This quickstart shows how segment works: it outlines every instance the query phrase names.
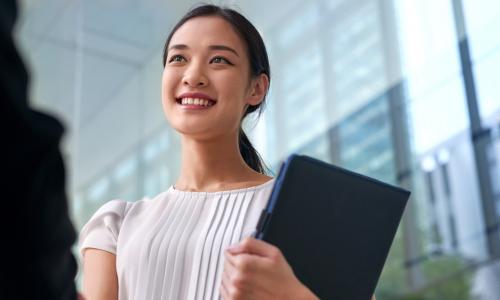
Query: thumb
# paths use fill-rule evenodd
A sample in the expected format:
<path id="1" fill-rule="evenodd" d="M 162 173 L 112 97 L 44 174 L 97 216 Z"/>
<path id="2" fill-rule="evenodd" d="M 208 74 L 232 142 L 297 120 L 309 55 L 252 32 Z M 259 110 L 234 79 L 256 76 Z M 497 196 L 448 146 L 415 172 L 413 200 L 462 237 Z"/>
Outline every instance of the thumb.
<path id="1" fill-rule="evenodd" d="M 236 244 L 230 246 L 227 250 L 231 255 L 240 254 L 244 253 L 267 257 L 271 254 L 271 252 L 276 250 L 274 246 L 261 240 L 256 239 L 251 237 L 247 237 L 240 242 Z"/>

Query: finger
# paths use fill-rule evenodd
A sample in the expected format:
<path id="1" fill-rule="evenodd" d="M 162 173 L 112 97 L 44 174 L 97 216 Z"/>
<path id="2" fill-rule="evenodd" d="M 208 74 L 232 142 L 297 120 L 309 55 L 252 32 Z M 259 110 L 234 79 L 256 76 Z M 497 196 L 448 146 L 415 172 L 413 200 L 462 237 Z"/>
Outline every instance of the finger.
<path id="1" fill-rule="evenodd" d="M 225 286 L 230 295 L 235 288 L 240 289 L 245 288 L 250 291 L 255 290 L 269 290 L 269 280 L 266 279 L 270 277 L 269 276 L 275 269 L 275 264 L 269 259 L 254 255 L 248 254 L 241 254 L 233 255 L 228 252 L 225 253 L 226 258 L 224 262 L 224 267 L 222 277 Z"/>
<path id="2" fill-rule="evenodd" d="M 220 288 L 220 292 L 222 299 L 227 300 L 229 300 L 230 299 L 227 287 L 227 278 L 224 278 L 224 273 L 222 279 Z"/>
<path id="3" fill-rule="evenodd" d="M 227 251 L 225 254 L 225 261 L 227 261 L 228 269 L 231 270 L 231 274 L 238 272 L 248 273 L 253 271 L 253 270 L 265 267 L 265 258 L 251 254 L 244 254 L 246 253 L 233 255 Z"/>
<path id="4" fill-rule="evenodd" d="M 236 258 L 232 255 L 226 252 L 225 254 L 224 265 L 224 271 L 229 273 L 230 274 L 234 273 L 237 269 L 236 262 Z"/>
<path id="5" fill-rule="evenodd" d="M 231 275 L 225 270 L 224 270 L 221 277 L 221 282 L 227 287 L 229 284 L 230 286 L 230 281 Z"/>
<path id="6" fill-rule="evenodd" d="M 233 245 L 226 250 L 232 254 L 236 254 L 243 253 L 252 254 L 265 257 L 273 257 L 279 254 L 280 252 L 278 248 L 266 242 L 250 237 L 243 239 L 240 243 Z"/>

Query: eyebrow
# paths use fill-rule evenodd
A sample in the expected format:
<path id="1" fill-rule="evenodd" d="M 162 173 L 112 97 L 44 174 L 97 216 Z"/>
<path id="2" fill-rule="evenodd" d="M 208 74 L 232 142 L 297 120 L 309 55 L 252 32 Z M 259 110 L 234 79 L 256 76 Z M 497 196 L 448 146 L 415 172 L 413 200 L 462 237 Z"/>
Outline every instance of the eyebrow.
<path id="1" fill-rule="evenodd" d="M 233 52 L 236 56 L 240 56 L 239 55 L 236 50 L 228 46 L 222 45 L 210 45 L 208 48 L 211 50 L 221 50 Z M 189 49 L 189 47 L 187 45 L 183 44 L 176 44 L 169 47 L 168 51 L 172 50 L 173 49 L 182 50 Z"/>

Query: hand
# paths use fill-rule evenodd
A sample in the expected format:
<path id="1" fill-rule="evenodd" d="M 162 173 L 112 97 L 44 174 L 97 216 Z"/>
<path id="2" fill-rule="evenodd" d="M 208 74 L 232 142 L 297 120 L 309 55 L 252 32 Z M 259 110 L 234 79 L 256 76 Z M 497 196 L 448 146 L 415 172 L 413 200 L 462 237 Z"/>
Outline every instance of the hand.
<path id="1" fill-rule="evenodd" d="M 313 293 L 298 280 L 294 274 L 292 269 L 279 249 L 272 245 L 263 241 L 252 238 L 246 238 L 238 244 L 232 246 L 226 250 L 225 255 L 224 269 L 222 276 L 221 295 L 224 300 L 276 300 L 285 299 L 289 300 L 296 299 L 318 299 Z"/>

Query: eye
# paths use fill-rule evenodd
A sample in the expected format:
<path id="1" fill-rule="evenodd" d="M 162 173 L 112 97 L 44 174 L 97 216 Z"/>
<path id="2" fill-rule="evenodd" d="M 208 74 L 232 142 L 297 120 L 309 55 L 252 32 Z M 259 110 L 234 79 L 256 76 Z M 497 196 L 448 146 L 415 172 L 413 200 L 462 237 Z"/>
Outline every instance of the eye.
<path id="1" fill-rule="evenodd" d="M 211 63 L 222 64 L 220 63 L 224 64 L 233 65 L 230 61 L 225 58 L 220 56 L 215 56 L 217 57 L 212 58 L 210 62 Z"/>
<path id="2" fill-rule="evenodd" d="M 186 59 L 181 55 L 174 55 L 169 59 L 169 63 L 176 62 L 182 62 L 183 60 L 185 61 Z"/>

